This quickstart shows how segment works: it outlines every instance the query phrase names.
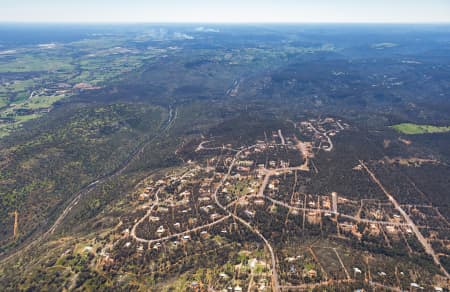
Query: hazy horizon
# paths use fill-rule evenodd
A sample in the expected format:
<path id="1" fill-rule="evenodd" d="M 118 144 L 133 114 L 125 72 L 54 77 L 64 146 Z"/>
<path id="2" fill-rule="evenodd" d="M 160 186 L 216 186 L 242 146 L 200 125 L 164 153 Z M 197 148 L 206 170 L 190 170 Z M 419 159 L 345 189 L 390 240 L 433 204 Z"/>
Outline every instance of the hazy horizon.
<path id="1" fill-rule="evenodd" d="M 399 0 L 395 1 L 383 0 L 375 1 L 361 0 L 317 0 L 313 1 L 301 0 L 281 0 L 276 2 L 265 0 L 250 0 L 244 1 L 230 0 L 226 1 L 222 0 L 213 1 L 199 0 L 184 1 L 178 0 L 167 0 L 162 3 L 140 0 L 121 1 L 115 0 L 110 1 L 100 0 L 80 0 L 75 3 L 65 0 L 61 0 L 56 3 L 50 0 L 33 1 L 29 0 L 8 0 L 1 5 L 0 18 L 0 23 L 162 23 L 247 24 L 289 24 L 304 23 L 333 24 L 337 23 L 350 24 L 356 23 L 369 24 L 408 24 L 412 23 L 437 24 L 450 22 L 450 2 L 443 0 L 432 0 L 428 1 L 414 0 Z"/>
<path id="2" fill-rule="evenodd" d="M 13 25 L 56 25 L 60 24 L 69 25 L 88 25 L 92 24 L 105 25 L 148 25 L 207 25 L 239 26 L 252 25 L 278 25 L 282 26 L 297 25 L 339 25 L 346 26 L 357 25 L 380 26 L 387 25 L 398 26 L 407 25 L 430 26 L 446 26 L 450 25 L 450 21 L 430 22 L 311 22 L 255 22 L 196 22 L 178 21 L 166 22 L 138 21 L 134 22 L 130 21 L 116 22 L 110 21 L 101 22 L 91 21 L 50 21 L 46 22 L 42 21 L 4 21 L 0 20 L 0 25 L 10 24 Z"/>

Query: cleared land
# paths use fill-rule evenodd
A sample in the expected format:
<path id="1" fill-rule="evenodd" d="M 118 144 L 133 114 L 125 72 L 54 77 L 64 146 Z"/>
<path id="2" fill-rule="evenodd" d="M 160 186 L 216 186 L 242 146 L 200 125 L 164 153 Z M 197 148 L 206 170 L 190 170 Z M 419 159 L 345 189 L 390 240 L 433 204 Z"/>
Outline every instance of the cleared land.
<path id="1" fill-rule="evenodd" d="M 402 123 L 390 127 L 402 133 L 410 135 L 418 134 L 435 133 L 440 133 L 449 132 L 450 130 L 450 126 L 440 126 L 426 125 L 422 125 L 410 123 Z"/>

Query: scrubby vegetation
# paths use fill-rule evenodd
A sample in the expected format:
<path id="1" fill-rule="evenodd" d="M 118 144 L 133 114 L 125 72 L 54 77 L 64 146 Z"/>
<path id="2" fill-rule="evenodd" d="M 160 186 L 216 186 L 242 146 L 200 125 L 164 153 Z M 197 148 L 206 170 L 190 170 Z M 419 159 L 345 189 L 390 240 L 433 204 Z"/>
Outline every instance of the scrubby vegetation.
<path id="1" fill-rule="evenodd" d="M 69 289 L 74 290 L 195 290 L 199 287 L 271 287 L 273 267 L 265 239 L 273 247 L 280 284 L 319 290 L 327 280 L 336 290 L 372 288 L 375 283 L 406 290 L 414 280 L 428 289 L 442 282 L 442 273 L 384 193 L 389 190 L 438 253 L 444 268 L 449 266 L 448 248 L 442 243 L 448 240 L 450 155 L 448 128 L 428 125 L 450 125 L 448 56 L 439 52 L 449 34 L 424 31 L 396 33 L 376 28 L 342 28 L 343 33 L 330 29 L 283 27 L 266 28 L 222 27 L 219 33 L 206 33 L 191 27 L 110 28 L 101 36 L 85 35 L 46 49 L 26 44 L 27 50 L 0 54 L 0 161 L 0 291 Z M 158 230 L 175 234 L 185 227 L 195 228 L 214 222 L 217 215 L 225 220 L 184 237 L 180 236 L 156 243 Z M 260 201 L 255 196 L 264 179 L 264 172 L 290 167 L 294 170 L 274 174 Z M 137 241 L 131 234 L 133 228 L 158 201 L 158 210 L 134 229 L 145 242 Z M 235 158 L 239 167 L 231 168 L 226 189 L 220 187 L 216 201 L 213 195 Z M 331 192 L 339 195 L 337 214 L 331 214 Z M 385 186 L 384 191 L 365 170 L 361 160 Z M 7 51 L 18 49 L 19 44 L 0 42 Z M 188 170 L 197 167 L 198 174 L 183 176 Z M 253 230 L 238 220 L 238 216 L 249 222 Z"/>

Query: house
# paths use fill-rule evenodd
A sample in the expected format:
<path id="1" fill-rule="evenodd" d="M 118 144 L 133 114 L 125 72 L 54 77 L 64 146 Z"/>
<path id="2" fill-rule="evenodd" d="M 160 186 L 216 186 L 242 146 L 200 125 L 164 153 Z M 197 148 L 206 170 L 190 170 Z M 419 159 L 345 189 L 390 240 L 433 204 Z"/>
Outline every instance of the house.
<path id="1" fill-rule="evenodd" d="M 200 286 L 198 282 L 194 281 L 191 283 L 191 288 L 195 290 L 196 292 L 199 288 L 200 290 Z"/>
<path id="2" fill-rule="evenodd" d="M 253 166 L 254 162 L 250 160 L 241 160 L 243 161 L 239 161 L 238 164 L 238 165 L 246 167 L 250 167 Z"/>
<path id="3" fill-rule="evenodd" d="M 141 193 L 139 196 L 138 200 L 140 201 L 144 201 L 149 198 L 149 194 L 144 192 L 145 193 Z"/>
<path id="4" fill-rule="evenodd" d="M 220 272 L 219 277 L 225 280 L 229 279 L 229 276 L 225 273 L 221 273 Z"/>
<path id="5" fill-rule="evenodd" d="M 321 219 L 321 215 L 320 211 L 311 211 L 307 213 L 307 222 L 311 224 L 319 224 Z"/>
<path id="6" fill-rule="evenodd" d="M 351 232 L 353 228 L 353 224 L 349 223 L 343 223 L 339 224 L 342 230 L 346 232 Z"/>
<path id="7" fill-rule="evenodd" d="M 89 246 L 85 246 L 83 250 L 83 252 L 87 252 L 88 253 L 92 252 L 93 248 L 94 247 Z"/>
<path id="8" fill-rule="evenodd" d="M 388 225 L 390 226 L 386 226 L 386 230 L 388 233 L 393 234 L 397 233 L 397 230 L 395 226 Z"/>
<path id="9" fill-rule="evenodd" d="M 307 273 L 309 278 L 313 278 L 317 277 L 317 271 L 313 269 L 309 270 Z"/>
<path id="10" fill-rule="evenodd" d="M 331 202 L 329 198 L 327 197 L 325 197 L 322 201 L 323 208 L 326 209 L 331 209 Z"/>
<path id="11" fill-rule="evenodd" d="M 292 275 L 293 274 L 297 273 L 296 267 L 293 265 L 291 265 L 289 271 Z"/>
<path id="12" fill-rule="evenodd" d="M 379 220 L 383 219 L 383 215 L 381 211 L 382 210 L 377 210 L 374 212 L 372 212 L 372 216 L 373 215 L 375 219 Z"/>
<path id="13" fill-rule="evenodd" d="M 199 209 L 205 213 L 208 213 L 215 208 L 211 205 L 206 205 L 208 206 L 204 206 Z"/>
<path id="14" fill-rule="evenodd" d="M 237 168 L 238 171 L 246 172 L 250 172 L 251 169 L 249 167 L 239 166 Z"/>
<path id="15" fill-rule="evenodd" d="M 101 259 L 101 265 L 107 266 L 108 265 L 112 265 L 114 263 L 114 259 L 107 255 Z"/>
<path id="16" fill-rule="evenodd" d="M 170 210 L 166 207 L 161 206 L 159 207 L 158 207 L 157 211 L 162 213 L 166 213 Z"/>
<path id="17" fill-rule="evenodd" d="M 163 226 L 161 226 L 163 225 L 159 226 L 156 232 L 157 234 L 161 234 L 165 232 L 165 230 Z"/>
<path id="18" fill-rule="evenodd" d="M 401 216 L 397 214 L 394 214 L 393 217 L 394 222 L 400 222 L 401 220 Z"/>
<path id="19" fill-rule="evenodd" d="M 257 263 L 258 263 L 258 260 L 255 258 L 251 259 L 248 261 L 249 268 L 250 267 L 252 269 L 254 269 L 255 268 Z"/>
<path id="20" fill-rule="evenodd" d="M 187 191 L 183 191 L 185 192 L 180 193 L 180 196 L 187 197 L 185 196 L 190 196 L 191 194 L 191 192 L 190 192 L 186 190 Z"/>
<path id="21" fill-rule="evenodd" d="M 167 181 L 161 179 L 157 181 L 155 185 L 158 186 L 164 185 L 166 182 Z"/>
<path id="22" fill-rule="evenodd" d="M 282 168 L 286 168 L 289 167 L 289 162 L 286 162 L 282 160 L 280 160 L 280 165 Z"/>
<path id="23" fill-rule="evenodd" d="M 258 206 L 263 206 L 265 203 L 266 202 L 262 199 L 258 199 L 254 201 L 254 204 Z"/>
<path id="24" fill-rule="evenodd" d="M 252 218 L 255 216 L 255 213 L 248 210 L 245 210 L 244 213 L 245 213 L 247 217 Z"/>
<path id="25" fill-rule="evenodd" d="M 211 221 L 212 220 L 217 220 L 215 219 L 220 218 L 220 215 L 216 213 L 212 214 L 210 216 Z"/>
<path id="26" fill-rule="evenodd" d="M 369 227 L 370 229 L 370 234 L 375 235 L 375 236 L 379 235 L 380 231 L 380 230 L 377 224 L 373 223 L 370 223 Z"/>
<path id="27" fill-rule="evenodd" d="M 423 289 L 424 288 L 420 286 L 420 285 L 416 283 L 412 283 L 409 285 L 413 288 L 419 289 Z"/>
<path id="28" fill-rule="evenodd" d="M 149 221 L 152 222 L 157 222 L 161 219 L 159 217 L 153 216 L 149 216 Z"/>

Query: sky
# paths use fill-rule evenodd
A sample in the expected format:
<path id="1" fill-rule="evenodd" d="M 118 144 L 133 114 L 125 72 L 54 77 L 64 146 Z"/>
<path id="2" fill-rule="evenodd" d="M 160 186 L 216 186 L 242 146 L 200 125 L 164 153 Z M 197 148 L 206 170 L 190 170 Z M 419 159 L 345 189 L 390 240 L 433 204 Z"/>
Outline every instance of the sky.
<path id="1" fill-rule="evenodd" d="M 435 23 L 450 22 L 450 0 L 125 0 L 0 0 L 0 22 L 126 22 L 137 23 L 141 22 L 172 23 L 302 23 L 308 22 L 319 23 Z"/>

